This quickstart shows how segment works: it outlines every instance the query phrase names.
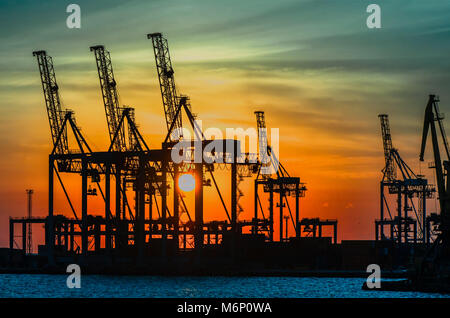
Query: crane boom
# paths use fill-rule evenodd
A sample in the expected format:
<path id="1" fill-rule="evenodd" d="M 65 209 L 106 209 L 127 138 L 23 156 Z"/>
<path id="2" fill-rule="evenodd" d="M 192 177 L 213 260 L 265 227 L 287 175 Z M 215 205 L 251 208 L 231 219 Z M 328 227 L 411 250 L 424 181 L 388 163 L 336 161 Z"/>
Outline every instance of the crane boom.
<path id="1" fill-rule="evenodd" d="M 427 137 L 431 122 L 433 127 L 435 127 L 434 122 L 435 121 L 439 122 L 438 123 L 447 157 L 447 160 L 450 160 L 449 147 L 445 131 L 442 120 L 443 120 L 443 115 L 439 111 L 438 105 L 439 99 L 434 95 L 429 95 L 429 100 L 426 107 L 424 123 L 422 140 L 420 156 L 420 160 L 423 161 L 424 159 L 424 155 Z"/>
<path id="2" fill-rule="evenodd" d="M 396 169 L 395 162 L 394 158 L 392 154 L 393 148 L 391 135 L 390 130 L 389 119 L 387 114 L 381 114 L 378 116 L 380 119 L 381 129 L 383 142 L 383 146 L 385 159 L 385 176 L 388 181 L 394 181 L 396 178 Z"/>
<path id="3" fill-rule="evenodd" d="M 258 145 L 258 154 L 260 158 L 260 161 L 265 163 L 266 159 L 267 161 L 267 156 L 270 155 L 270 147 L 268 144 L 267 133 L 267 129 L 266 127 L 264 111 L 255 111 L 254 113 L 256 116 L 257 125 Z"/>
<path id="4" fill-rule="evenodd" d="M 260 170 L 261 174 L 264 179 L 269 177 L 270 172 L 271 156 L 271 149 L 269 144 L 268 146 L 267 131 L 265 120 L 265 116 L 264 111 L 255 111 L 254 113 L 256 116 L 257 125 L 258 145 L 258 152 L 259 160 L 261 164 Z"/>
<path id="5" fill-rule="evenodd" d="M 38 51 L 34 51 L 32 56 L 36 56 L 38 63 L 47 112 L 49 121 L 53 144 L 58 154 L 67 154 L 69 151 L 68 145 L 67 130 L 64 128 L 58 143 L 58 137 L 62 127 L 65 115 L 65 111 L 62 110 L 59 93 L 59 88 L 57 84 L 52 58 L 43 50 Z"/>
<path id="6" fill-rule="evenodd" d="M 157 70 L 165 116 L 167 128 L 170 134 L 171 133 L 170 129 L 178 129 L 182 127 L 182 119 L 181 112 L 177 115 L 176 111 L 181 97 L 177 95 L 174 77 L 174 72 L 171 61 L 167 39 L 164 38 L 161 33 L 152 33 L 147 35 L 147 38 L 152 40 Z M 175 122 L 174 126 L 171 124 Z"/>
<path id="7" fill-rule="evenodd" d="M 267 150 L 268 148 L 267 133 L 266 129 L 265 116 L 263 111 L 255 111 L 254 114 L 256 115 L 258 134 L 258 139 L 259 153 L 261 156 L 261 150 L 262 152 L 265 148 Z"/>
<path id="8" fill-rule="evenodd" d="M 110 54 L 103 45 L 90 46 L 90 50 L 94 52 L 96 60 L 97 67 L 102 95 L 106 116 L 110 138 L 112 142 L 114 138 L 113 151 L 125 151 L 127 147 L 124 127 L 119 127 L 122 108 L 120 107 L 117 89 Z M 119 128 L 115 140 L 114 136 Z"/>

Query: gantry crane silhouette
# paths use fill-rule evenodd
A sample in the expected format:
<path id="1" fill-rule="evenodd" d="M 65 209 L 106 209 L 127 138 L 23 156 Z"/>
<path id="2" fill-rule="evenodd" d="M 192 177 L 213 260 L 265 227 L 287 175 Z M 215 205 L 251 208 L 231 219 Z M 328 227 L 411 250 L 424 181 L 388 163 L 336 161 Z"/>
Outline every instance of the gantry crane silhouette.
<path id="1" fill-rule="evenodd" d="M 430 133 L 433 152 L 434 166 L 436 178 L 440 211 L 437 222 L 439 233 L 432 247 L 426 257 L 424 262 L 429 262 L 439 268 L 435 268 L 437 271 L 444 263 L 448 268 L 450 255 L 450 192 L 449 181 L 450 161 L 449 148 L 443 122 L 443 116 L 439 111 L 438 103 L 440 98 L 432 94 L 429 97 L 425 112 L 421 147 L 419 159 L 423 162 L 425 153 L 427 138 Z M 436 122 L 438 123 L 439 130 L 445 152 L 442 160 Z"/>
<path id="2" fill-rule="evenodd" d="M 60 257 L 73 257 L 82 263 L 91 259 L 90 255 L 101 256 L 105 264 L 114 262 L 115 256 L 130 257 L 140 266 L 157 254 L 161 259 L 168 260 L 167 256 L 186 248 L 187 235 L 193 238 L 194 255 L 200 255 L 204 245 L 215 245 L 220 249 L 221 243 L 233 259 L 241 243 L 273 241 L 273 212 L 270 219 L 263 220 L 265 225 L 271 222 L 272 236 L 258 235 L 260 231 L 244 231 L 255 226 L 258 213 L 253 221 L 239 220 L 239 212 L 243 210 L 238 200 L 244 194 L 238 187 L 243 175 L 257 174 L 263 167 L 249 159 L 254 154 L 242 152 L 240 140 L 235 139 L 207 139 L 196 121 L 196 115 L 192 113 L 189 96 L 179 94 L 176 88 L 173 69 L 167 40 L 158 32 L 147 35 L 152 42 L 167 128 L 167 133 L 160 148 L 149 147 L 135 123 L 134 108 L 121 104 L 110 54 L 103 45 L 90 46 L 90 50 L 94 53 L 109 136 L 109 146 L 106 151 L 92 150 L 75 121 L 74 112 L 64 108 L 61 102 L 52 59 L 45 51 L 32 52 L 37 58 L 52 138 L 52 150 L 49 156 L 48 180 L 49 184 L 48 216 L 44 218 L 10 219 L 10 246 L 14 246 L 14 224 L 41 223 L 45 228 L 45 245 L 39 245 L 40 254 L 48 256 L 48 265 L 56 264 L 61 261 Z M 287 196 L 294 194 L 298 198 L 304 190 L 298 178 L 290 177 L 269 147 L 272 159 L 280 168 L 276 178 L 263 178 L 270 184 L 271 194 L 280 193 L 280 212 L 286 206 Z M 182 133 L 184 114 L 204 152 L 208 148 L 212 156 L 222 158 L 219 162 L 204 160 L 189 163 L 175 161 L 171 155 L 173 149 L 178 142 L 188 142 L 187 152 L 192 156 L 195 148 L 194 139 L 185 138 Z M 214 186 L 228 220 L 204 221 L 203 190 L 204 186 Z M 192 173 L 196 179 L 193 202 L 196 216 L 192 219 L 179 189 L 178 178 L 182 173 Z M 74 193 L 80 194 L 80 213 L 77 213 L 60 175 L 63 172 L 81 176 L 81 190 Z M 55 212 L 55 173 L 72 211 L 74 219 Z M 230 199 L 224 198 L 214 175 L 214 166 L 223 165 L 230 173 Z M 89 204 L 88 195 L 97 195 L 97 190 L 102 194 L 104 207 Z M 186 213 L 189 219 L 186 223 L 180 222 L 180 213 Z M 128 203 L 127 192 L 134 194 L 134 205 Z M 168 200 L 171 195 L 173 200 L 173 209 L 171 214 Z M 282 234 L 284 219 L 280 216 L 280 229 Z M 111 210 L 113 197 L 115 201 L 115 213 Z M 157 218 L 154 214 L 155 206 L 158 213 Z M 210 146 L 222 145 L 221 149 Z M 90 189 L 95 183 L 97 188 Z M 280 241 L 284 240 L 280 234 Z"/>
<path id="3" fill-rule="evenodd" d="M 434 186 L 430 185 L 424 177 L 420 175 L 416 175 L 413 171 L 401 157 L 398 150 L 393 147 L 388 115 L 386 114 L 379 114 L 385 161 L 385 165 L 382 171 L 383 175 L 380 185 L 380 219 L 375 221 L 376 229 L 376 240 L 392 240 L 398 243 L 415 243 L 419 242 L 426 243 L 430 238 L 427 229 L 427 209 L 426 200 L 433 197 L 435 190 Z M 385 193 L 385 188 L 388 188 L 388 194 L 395 196 L 397 215 L 394 216 Z M 390 231 L 386 236 L 385 227 L 389 227 Z M 385 215 L 385 208 L 389 214 L 387 219 Z M 418 203 L 414 202 L 413 198 L 418 198 Z"/>
<path id="4" fill-rule="evenodd" d="M 252 232 L 257 233 L 268 231 L 269 240 L 273 241 L 274 230 L 273 226 L 274 222 L 274 194 L 279 193 L 279 201 L 276 206 L 279 208 L 279 230 L 280 242 L 289 237 L 283 238 L 283 208 L 287 206 L 290 218 L 297 237 L 301 237 L 301 223 L 299 217 L 299 198 L 304 196 L 307 189 L 304 183 L 300 182 L 300 178 L 290 176 L 288 172 L 279 160 L 268 141 L 264 111 L 255 111 L 258 136 L 258 145 L 259 167 L 256 178 L 254 182 L 255 191 L 254 214 L 253 225 Z M 268 223 L 258 193 L 259 185 L 262 185 L 264 192 L 269 192 L 269 210 Z M 293 196 L 295 199 L 295 220 L 292 213 L 287 196 Z M 259 212 L 261 212 L 262 219 L 259 218 Z M 276 176 L 273 179 L 272 175 Z"/>

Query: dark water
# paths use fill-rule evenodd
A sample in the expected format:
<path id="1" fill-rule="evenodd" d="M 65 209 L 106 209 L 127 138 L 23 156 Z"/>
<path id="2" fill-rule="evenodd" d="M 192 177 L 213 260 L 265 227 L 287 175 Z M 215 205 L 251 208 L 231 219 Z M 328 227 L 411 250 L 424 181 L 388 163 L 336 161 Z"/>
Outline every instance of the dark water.
<path id="1" fill-rule="evenodd" d="M 169 277 L 147 276 L 112 276 L 86 275 L 81 277 L 81 289 L 69 289 L 66 285 L 67 275 L 0 274 L 0 297 L 4 298 L 19 297 L 123 297 L 173 297 L 188 298 L 203 297 L 226 298 L 235 297 L 239 298 L 252 297 L 271 297 L 275 298 L 294 297 L 321 298 L 325 297 L 390 298 L 415 298 L 438 297 L 450 297 L 446 295 L 411 292 L 386 292 L 366 291 L 360 290 L 365 278 L 311 278 L 279 277 Z"/>

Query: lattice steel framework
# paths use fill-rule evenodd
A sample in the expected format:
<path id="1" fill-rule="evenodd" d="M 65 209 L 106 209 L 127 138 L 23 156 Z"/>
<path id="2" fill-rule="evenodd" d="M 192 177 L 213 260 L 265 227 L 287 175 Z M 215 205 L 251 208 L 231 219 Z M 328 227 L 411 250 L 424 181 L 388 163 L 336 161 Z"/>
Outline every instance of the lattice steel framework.
<path id="1" fill-rule="evenodd" d="M 380 114 L 378 117 L 380 118 L 381 130 L 382 134 L 385 162 L 386 163 L 385 168 L 386 178 L 388 181 L 392 181 L 396 179 L 396 172 L 395 161 L 393 157 L 392 152 L 393 148 L 391 135 L 390 130 L 389 119 L 387 114 Z"/>
<path id="2" fill-rule="evenodd" d="M 177 95 L 174 77 L 174 72 L 171 61 L 167 39 L 164 38 L 161 33 L 148 34 L 148 38 L 152 40 L 156 64 L 162 99 L 165 115 L 167 127 L 170 135 L 172 129 L 177 129 L 182 127 L 182 118 L 181 113 L 176 114 L 177 106 L 180 101 L 180 96 Z M 174 121 L 175 125 L 171 126 Z"/>
<path id="3" fill-rule="evenodd" d="M 105 110 L 109 133 L 111 142 L 114 138 L 113 149 L 115 151 L 126 151 L 127 147 L 126 143 L 124 127 L 118 128 L 122 110 L 120 106 L 119 101 L 110 54 L 104 47 L 103 45 L 91 46 L 90 50 L 94 52 L 96 60 L 97 67 Z M 117 130 L 117 135 L 114 139 L 116 132 Z"/>
<path id="4" fill-rule="evenodd" d="M 37 57 L 43 91 L 45 99 L 46 107 L 49 121 L 53 144 L 56 145 L 56 152 L 59 154 L 65 154 L 69 153 L 67 133 L 67 129 L 61 130 L 66 112 L 62 110 L 59 93 L 59 88 L 57 84 L 52 58 L 43 50 L 39 51 L 34 51 L 32 55 Z M 60 131 L 61 131 L 61 135 L 58 139 Z"/>

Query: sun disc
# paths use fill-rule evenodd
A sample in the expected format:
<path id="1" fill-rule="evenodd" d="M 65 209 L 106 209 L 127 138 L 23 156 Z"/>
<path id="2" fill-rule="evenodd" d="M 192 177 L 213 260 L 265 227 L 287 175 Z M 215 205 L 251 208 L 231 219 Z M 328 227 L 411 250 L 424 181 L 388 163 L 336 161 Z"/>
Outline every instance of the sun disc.
<path id="1" fill-rule="evenodd" d="M 193 175 L 189 174 L 183 174 L 179 177 L 178 181 L 179 189 L 185 192 L 189 192 L 195 189 L 195 179 Z"/>

